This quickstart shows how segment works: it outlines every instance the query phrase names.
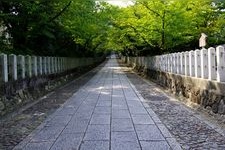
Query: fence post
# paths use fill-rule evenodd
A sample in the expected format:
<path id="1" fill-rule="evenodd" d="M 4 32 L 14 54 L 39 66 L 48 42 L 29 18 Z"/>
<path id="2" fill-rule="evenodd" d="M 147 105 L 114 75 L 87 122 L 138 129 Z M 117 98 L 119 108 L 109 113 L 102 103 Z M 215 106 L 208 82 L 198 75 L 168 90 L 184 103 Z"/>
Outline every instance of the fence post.
<path id="1" fill-rule="evenodd" d="M 57 57 L 54 57 L 54 73 L 57 74 L 58 72 L 58 64 Z"/>
<path id="2" fill-rule="evenodd" d="M 206 79 L 208 78 L 208 55 L 207 57 L 208 53 L 206 48 L 205 50 L 204 47 L 201 51 L 201 78 Z"/>
<path id="3" fill-rule="evenodd" d="M 62 72 L 66 71 L 65 70 L 65 64 L 64 57 L 60 58 L 63 60 L 61 60 L 62 62 Z"/>
<path id="4" fill-rule="evenodd" d="M 47 64 L 48 68 L 47 66 L 48 70 L 48 74 L 51 74 L 52 73 L 51 70 L 52 72 L 51 67 L 51 57 L 47 57 Z"/>
<path id="5" fill-rule="evenodd" d="M 7 55 L 6 54 L 2 54 L 0 55 L 1 57 L 1 61 L 2 71 L 1 69 L 2 73 L 2 78 L 3 82 L 8 82 L 8 62 Z"/>
<path id="6" fill-rule="evenodd" d="M 179 53 L 181 52 L 177 53 L 177 73 L 180 74 L 181 74 L 181 53 Z"/>
<path id="7" fill-rule="evenodd" d="M 17 59 L 16 55 L 12 54 L 10 54 L 9 56 L 9 60 L 10 62 L 9 63 L 10 67 L 9 65 L 10 70 L 10 74 L 13 80 L 17 80 Z"/>
<path id="8" fill-rule="evenodd" d="M 54 57 L 51 57 L 51 71 L 53 75 L 55 73 L 55 69 L 54 64 L 55 66 L 54 61 Z"/>
<path id="9" fill-rule="evenodd" d="M 18 70 L 19 78 L 25 79 L 25 57 L 21 55 L 19 55 L 18 58 Z"/>
<path id="10" fill-rule="evenodd" d="M 184 75 L 185 73 L 185 52 L 181 52 L 181 74 Z"/>
<path id="11" fill-rule="evenodd" d="M 194 51 L 195 57 L 195 77 L 199 78 L 200 76 L 201 78 L 201 62 L 200 49 L 199 51 L 198 49 Z"/>
<path id="12" fill-rule="evenodd" d="M 47 57 L 43 57 L 42 66 L 43 70 L 43 74 L 45 74 L 46 76 L 47 72 Z"/>
<path id="13" fill-rule="evenodd" d="M 63 58 L 63 71 L 67 71 L 66 64 L 66 60 L 64 56 Z"/>
<path id="14" fill-rule="evenodd" d="M 195 58 L 194 51 L 193 50 L 189 52 L 189 65 L 190 63 L 189 68 L 190 66 L 189 70 L 190 68 L 190 76 L 193 77 L 195 76 Z"/>
<path id="15" fill-rule="evenodd" d="M 37 58 L 38 63 L 37 61 L 38 66 L 37 64 L 38 72 L 38 74 L 41 75 L 43 74 L 43 64 L 42 66 L 43 62 L 42 64 L 43 58 L 39 56 Z"/>
<path id="16" fill-rule="evenodd" d="M 173 56 L 174 60 L 173 58 L 173 73 L 177 74 L 177 53 L 174 53 Z"/>
<path id="17" fill-rule="evenodd" d="M 169 54 L 170 58 L 170 72 L 173 73 L 173 55 L 171 54 Z"/>
<path id="18" fill-rule="evenodd" d="M 170 54 L 170 72 L 173 73 L 173 54 Z"/>
<path id="19" fill-rule="evenodd" d="M 60 66 L 61 62 L 60 61 L 60 57 L 57 57 L 57 73 L 60 73 L 61 71 L 61 67 Z"/>
<path id="20" fill-rule="evenodd" d="M 162 71 L 165 71 L 165 55 L 162 55 Z"/>
<path id="21" fill-rule="evenodd" d="M 225 82 L 225 50 L 223 46 L 219 46 L 216 48 L 217 62 L 217 81 L 220 82 Z"/>
<path id="22" fill-rule="evenodd" d="M 60 57 L 60 72 L 63 72 L 63 57 Z"/>
<path id="23" fill-rule="evenodd" d="M 31 56 L 27 55 L 26 58 L 25 63 L 26 61 L 26 76 L 28 77 L 32 77 L 32 67 L 31 60 Z"/>
<path id="24" fill-rule="evenodd" d="M 170 72 L 171 72 L 170 68 L 171 70 L 171 66 L 169 65 L 171 65 L 171 61 L 170 54 L 167 54 L 167 64 L 168 62 L 167 66 L 169 68 L 167 68 L 169 73 Z"/>
<path id="25" fill-rule="evenodd" d="M 215 61 L 216 57 L 215 52 L 215 48 L 212 48 L 212 47 L 208 49 L 208 72 L 209 70 L 208 79 L 211 80 L 215 80 L 216 78 L 216 72 Z"/>
<path id="26" fill-rule="evenodd" d="M 189 70 L 190 72 L 189 63 L 189 52 L 185 52 L 185 75 L 188 76 L 190 75 Z"/>
<path id="27" fill-rule="evenodd" d="M 35 76 L 37 76 L 37 57 L 36 56 L 32 56 L 32 74 Z"/>

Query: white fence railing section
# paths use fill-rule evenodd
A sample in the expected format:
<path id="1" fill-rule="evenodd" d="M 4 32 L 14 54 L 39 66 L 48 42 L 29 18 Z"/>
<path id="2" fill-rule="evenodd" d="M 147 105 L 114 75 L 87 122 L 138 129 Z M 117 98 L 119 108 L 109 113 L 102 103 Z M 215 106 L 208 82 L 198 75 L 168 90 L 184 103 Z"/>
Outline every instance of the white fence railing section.
<path id="1" fill-rule="evenodd" d="M 3 82 L 14 81 L 20 79 L 30 78 L 33 77 L 37 77 L 41 75 L 45 75 L 56 74 L 73 69 L 79 67 L 87 66 L 95 63 L 99 61 L 99 59 L 95 58 L 78 58 L 58 57 L 49 57 L 33 56 L 13 55 L 15 54 L 8 55 L 4 54 L 0 54 L 0 70 L 1 68 L 0 77 L 0 83 Z"/>
<path id="2" fill-rule="evenodd" d="M 210 80 L 214 80 L 220 82 L 225 82 L 225 51 L 223 46 L 219 46 L 216 48 L 212 47 L 208 49 L 204 49 L 192 51 L 183 52 L 167 54 L 158 56 L 148 57 L 127 57 L 126 60 L 128 64 L 131 64 L 148 68 L 148 69 L 177 74 L 193 77 L 206 79 Z"/>

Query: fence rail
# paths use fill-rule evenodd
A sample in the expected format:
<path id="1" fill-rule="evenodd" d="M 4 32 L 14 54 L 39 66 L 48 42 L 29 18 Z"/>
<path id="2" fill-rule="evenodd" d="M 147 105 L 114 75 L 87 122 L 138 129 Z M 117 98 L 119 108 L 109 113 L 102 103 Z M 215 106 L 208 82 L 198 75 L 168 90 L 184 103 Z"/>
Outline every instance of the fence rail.
<path id="1" fill-rule="evenodd" d="M 7 55 L 2 53 L 1 55 L 0 53 L 0 70 L 1 68 L 0 77 L 0 83 L 2 82 L 15 81 L 15 80 L 28 78 L 35 77 L 42 75 L 46 75 L 55 74 L 70 70 L 78 67 L 82 67 L 90 65 L 95 63 L 101 60 L 100 58 L 78 58 L 58 57 L 52 57 L 32 56 L 15 55 L 13 54 Z"/>
<path id="2" fill-rule="evenodd" d="M 210 80 L 214 80 L 220 82 L 225 82 L 225 50 L 223 46 L 219 46 L 215 48 L 211 47 L 208 49 L 204 49 L 204 48 L 200 50 L 199 49 L 185 52 L 174 53 L 157 56 L 149 57 L 123 57 L 124 61 L 134 66 L 136 65 L 139 66 L 145 67 L 149 69 L 154 70 L 166 72 L 170 73 L 183 75 L 193 77 L 206 79 Z"/>

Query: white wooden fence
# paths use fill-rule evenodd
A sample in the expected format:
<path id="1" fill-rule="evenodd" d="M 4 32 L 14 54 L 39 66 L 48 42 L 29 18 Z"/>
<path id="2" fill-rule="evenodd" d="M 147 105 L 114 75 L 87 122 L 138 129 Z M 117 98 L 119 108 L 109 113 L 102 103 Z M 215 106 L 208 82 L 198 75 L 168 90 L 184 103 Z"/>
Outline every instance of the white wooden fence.
<path id="1" fill-rule="evenodd" d="M 183 75 L 193 77 L 206 79 L 211 80 L 215 80 L 219 82 L 225 82 L 225 51 L 223 46 L 219 46 L 216 48 L 212 47 L 208 49 L 204 49 L 192 51 L 183 52 L 167 54 L 158 56 L 150 57 L 127 57 L 127 63 L 134 65 L 146 67 L 149 69 L 166 72 L 170 73 Z"/>
<path id="2" fill-rule="evenodd" d="M 33 56 L 13 55 L 15 54 L 8 55 L 4 54 L 0 54 L 0 82 L 6 82 L 14 80 L 29 78 L 42 75 L 47 75 L 60 73 L 69 70 L 79 67 L 87 66 L 95 63 L 99 61 L 101 59 L 91 58 L 77 58 L 57 57 L 49 57 Z"/>

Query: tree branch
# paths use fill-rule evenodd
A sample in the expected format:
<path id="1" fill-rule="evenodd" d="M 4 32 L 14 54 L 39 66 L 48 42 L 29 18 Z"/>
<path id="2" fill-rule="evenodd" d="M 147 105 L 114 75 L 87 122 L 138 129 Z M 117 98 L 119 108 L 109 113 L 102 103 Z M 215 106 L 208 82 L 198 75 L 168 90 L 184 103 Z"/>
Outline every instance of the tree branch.
<path id="1" fill-rule="evenodd" d="M 53 17 L 48 21 L 51 22 L 57 18 L 61 15 L 64 13 L 62 12 L 65 12 L 67 8 L 71 5 L 72 1 L 68 1 L 70 2 L 59 12 Z"/>
<path id="2" fill-rule="evenodd" d="M 150 11 L 155 14 L 161 18 L 163 17 L 159 14 L 159 13 L 152 9 L 147 5 L 147 2 L 138 2 L 141 4 Z"/>

